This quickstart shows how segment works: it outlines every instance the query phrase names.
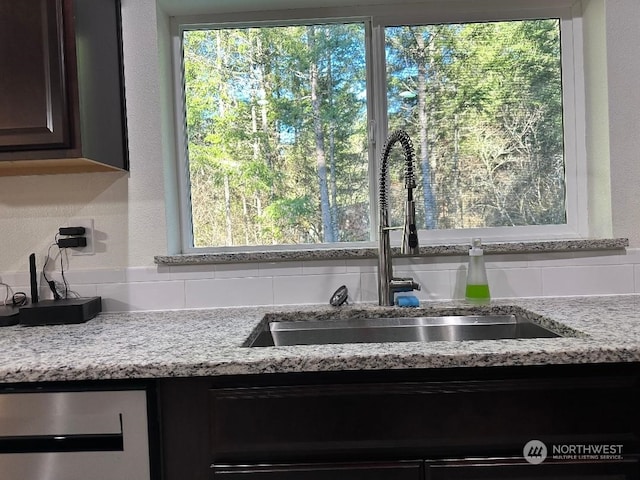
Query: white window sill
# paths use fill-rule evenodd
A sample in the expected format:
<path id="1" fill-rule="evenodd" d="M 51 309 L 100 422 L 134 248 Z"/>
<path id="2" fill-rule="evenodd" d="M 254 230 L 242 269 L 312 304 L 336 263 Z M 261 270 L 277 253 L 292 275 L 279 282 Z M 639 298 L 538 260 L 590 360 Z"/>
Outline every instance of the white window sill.
<path id="1" fill-rule="evenodd" d="M 266 251 L 242 251 L 211 253 L 203 253 L 157 256 L 154 257 L 155 263 L 161 265 L 188 265 L 265 262 L 274 262 L 347 259 L 355 259 L 376 258 L 378 251 L 376 247 L 327 248 L 318 249 L 311 246 L 307 249 L 278 250 Z M 610 239 L 589 239 L 525 242 L 487 243 L 483 245 L 485 254 L 506 254 L 562 252 L 611 250 L 620 250 L 629 246 L 629 240 L 625 238 L 612 238 Z M 416 256 L 425 257 L 467 255 L 469 248 L 469 244 L 452 244 L 450 245 L 430 245 L 420 247 L 420 253 Z M 399 255 L 400 249 L 395 246 L 392 250 L 393 255 Z"/>

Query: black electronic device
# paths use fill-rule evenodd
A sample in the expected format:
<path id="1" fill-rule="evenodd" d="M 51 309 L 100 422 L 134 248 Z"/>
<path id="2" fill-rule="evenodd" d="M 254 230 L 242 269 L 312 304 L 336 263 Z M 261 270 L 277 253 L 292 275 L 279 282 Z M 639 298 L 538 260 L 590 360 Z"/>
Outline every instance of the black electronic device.
<path id="1" fill-rule="evenodd" d="M 101 297 L 89 297 L 85 298 L 73 298 L 54 300 L 44 300 L 24 306 L 19 309 L 19 324 L 28 326 L 45 325 L 77 324 L 86 322 L 99 314 L 102 309 Z"/>
<path id="2" fill-rule="evenodd" d="M 31 303 L 37 303 L 39 299 L 38 293 L 37 276 L 35 253 L 31 253 L 29 257 L 30 286 L 31 292 Z"/>
<path id="3" fill-rule="evenodd" d="M 18 317 L 19 311 L 18 307 L 8 305 L 6 306 L 0 305 L 0 327 L 5 326 L 9 326 L 18 324 Z"/>

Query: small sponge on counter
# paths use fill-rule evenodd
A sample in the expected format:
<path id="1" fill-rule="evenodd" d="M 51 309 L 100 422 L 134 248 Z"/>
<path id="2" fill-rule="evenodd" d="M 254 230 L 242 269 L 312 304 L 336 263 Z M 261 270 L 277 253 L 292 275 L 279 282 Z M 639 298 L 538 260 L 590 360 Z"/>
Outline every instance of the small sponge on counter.
<path id="1" fill-rule="evenodd" d="M 400 307 L 419 307 L 419 301 L 417 297 L 413 295 L 397 295 L 396 298 L 396 305 Z"/>

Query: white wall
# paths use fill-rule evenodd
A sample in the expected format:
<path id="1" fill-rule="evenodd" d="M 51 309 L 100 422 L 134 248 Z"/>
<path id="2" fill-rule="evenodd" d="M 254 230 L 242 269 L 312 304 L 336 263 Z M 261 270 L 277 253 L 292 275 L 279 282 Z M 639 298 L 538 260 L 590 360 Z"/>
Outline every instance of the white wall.
<path id="1" fill-rule="evenodd" d="M 630 238 L 632 245 L 640 245 L 640 89 L 639 85 L 640 73 L 640 0 L 606 0 L 606 13 L 609 101 L 609 118 L 613 224 L 615 236 L 626 236 Z"/>
<path id="2" fill-rule="evenodd" d="M 72 217 L 94 217 L 97 234 L 97 252 L 94 256 L 71 257 L 71 269 L 81 277 L 84 270 L 96 270 L 88 284 L 98 285 L 97 277 L 125 282 L 130 274 L 137 278 L 138 272 L 156 271 L 152 256 L 176 252 L 177 239 L 167 237 L 167 224 L 175 224 L 175 195 L 165 206 L 165 189 L 172 190 L 176 179 L 162 171 L 170 166 L 173 146 L 168 119 L 172 118 L 169 87 L 163 80 L 170 68 L 161 52 L 167 49 L 167 16 L 162 12 L 157 12 L 155 0 L 122 0 L 124 53 L 131 170 L 129 174 L 108 173 L 0 178 L 0 280 L 12 279 L 11 272 L 26 272 L 28 253 L 37 252 L 40 262 L 58 229 Z M 602 0 L 588 0 L 597 7 L 593 11 L 606 11 L 606 29 L 600 33 L 606 37 L 607 66 L 591 66 L 599 75 L 601 97 L 608 95 L 608 118 L 592 118 L 592 129 L 605 128 L 600 138 L 607 139 L 610 160 L 612 227 L 612 236 L 629 237 L 632 247 L 640 247 L 640 194 L 640 89 L 637 82 L 640 77 L 640 1 L 631 0 Z M 275 278 L 288 269 L 302 267 L 296 263 L 286 266 L 252 266 L 263 277 Z M 632 272 L 636 263 L 618 259 L 615 264 L 628 263 Z M 184 292 L 185 282 L 172 285 Z M 224 267 L 208 267 L 212 271 L 224 271 Z M 607 109 L 599 108 L 598 117 Z M 606 201 L 602 215 L 607 215 Z M 15 281 L 21 284 L 22 275 Z M 636 289 L 632 279 L 631 288 Z"/>
<path id="3" fill-rule="evenodd" d="M 153 255 L 167 253 L 163 165 L 163 153 L 156 16 L 154 0 L 123 0 L 122 5 L 124 54 L 130 158 L 130 174 L 104 173 L 0 178 L 0 272 L 26 271 L 29 252 L 36 252 L 40 260 L 44 256 L 59 226 L 65 226 L 69 217 L 94 217 L 97 236 L 97 252 L 94 256 L 71 257 L 71 268 L 76 269 L 103 267 L 121 267 L 153 264 Z"/>

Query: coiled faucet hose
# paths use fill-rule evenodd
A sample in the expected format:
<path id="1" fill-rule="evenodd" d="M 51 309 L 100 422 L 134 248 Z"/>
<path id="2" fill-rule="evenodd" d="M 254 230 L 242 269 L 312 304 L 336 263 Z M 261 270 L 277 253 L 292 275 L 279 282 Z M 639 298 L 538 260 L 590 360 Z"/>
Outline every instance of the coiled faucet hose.
<path id="1" fill-rule="evenodd" d="M 379 193 L 380 209 L 388 209 L 387 198 L 387 190 L 388 162 L 389 157 L 392 147 L 398 142 L 401 144 L 405 158 L 405 188 L 410 190 L 416 187 L 413 166 L 415 153 L 413 143 L 406 131 L 399 129 L 392 132 L 388 137 L 382 151 L 380 165 L 380 180 L 379 185 L 380 189 Z"/>

